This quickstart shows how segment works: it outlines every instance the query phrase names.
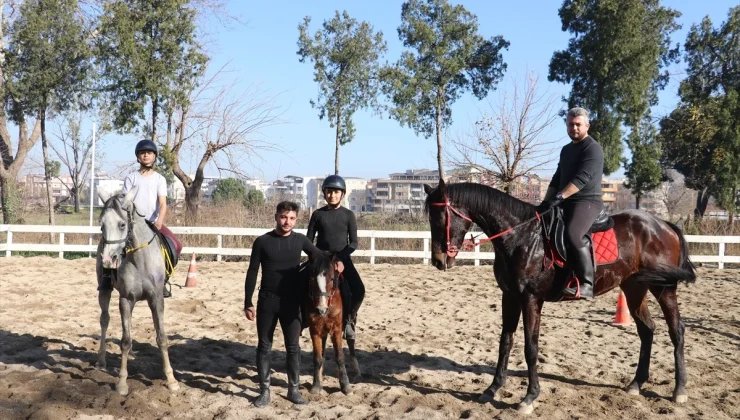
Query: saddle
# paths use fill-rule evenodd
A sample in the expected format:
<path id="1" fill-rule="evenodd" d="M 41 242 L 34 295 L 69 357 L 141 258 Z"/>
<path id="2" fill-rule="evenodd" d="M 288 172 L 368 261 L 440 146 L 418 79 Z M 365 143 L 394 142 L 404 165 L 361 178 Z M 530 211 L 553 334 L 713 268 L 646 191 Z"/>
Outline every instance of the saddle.
<path id="1" fill-rule="evenodd" d="M 590 228 L 586 236 L 587 245 L 590 249 L 595 266 L 612 263 L 618 258 L 618 248 L 616 238 L 613 230 L 614 224 L 614 220 L 603 208 L 600 214 Z M 558 207 L 554 207 L 548 221 L 542 220 L 543 234 L 546 240 L 547 251 L 551 251 L 553 262 L 560 267 L 565 267 L 567 264 L 567 248 L 564 237 L 565 227 L 562 208 Z"/>
<path id="2" fill-rule="evenodd" d="M 177 264 L 179 259 L 179 255 L 176 251 L 177 248 L 175 242 L 169 237 L 165 235 L 161 232 L 157 230 L 153 223 L 146 221 L 149 226 L 159 239 L 160 245 L 164 251 L 163 254 L 165 261 L 166 272 L 171 273 L 174 269 Z"/>
<path id="3" fill-rule="evenodd" d="M 565 224 L 563 216 L 563 209 L 559 207 L 554 207 L 547 221 L 544 217 L 541 222 L 544 236 L 546 257 L 550 256 L 552 266 L 556 267 L 556 279 L 551 294 L 547 297 L 547 301 L 559 301 L 563 295 L 563 289 L 570 282 L 574 275 L 567 265 L 567 248 L 564 237 L 565 231 Z M 613 263 L 618 259 L 618 246 L 614 230 L 614 219 L 603 209 L 590 228 L 584 239 L 591 252 L 594 272 L 598 266 Z"/>

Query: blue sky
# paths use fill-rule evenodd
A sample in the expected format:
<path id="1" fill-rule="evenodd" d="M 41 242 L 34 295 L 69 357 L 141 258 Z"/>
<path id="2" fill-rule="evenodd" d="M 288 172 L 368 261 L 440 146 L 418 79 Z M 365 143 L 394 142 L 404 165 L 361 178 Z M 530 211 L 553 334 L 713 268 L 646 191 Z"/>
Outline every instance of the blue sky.
<path id="1" fill-rule="evenodd" d="M 263 130 L 263 139 L 279 144 L 287 153 L 263 153 L 263 161 L 243 162 L 242 171 L 269 181 L 290 174 L 307 176 L 333 173 L 334 132 L 325 120 L 319 120 L 317 111 L 310 107 L 309 100 L 317 95 L 312 64 L 299 62 L 296 54 L 297 26 L 304 16 L 312 16 L 312 31 L 318 29 L 323 20 L 331 18 L 336 10 L 347 10 L 355 19 L 368 21 L 378 30 L 382 30 L 388 45 L 387 61 L 395 61 L 402 49 L 396 30 L 400 22 L 401 1 L 354 2 L 333 0 L 311 1 L 296 0 L 275 2 L 234 0 L 227 4 L 230 13 L 241 16 L 245 24 L 224 28 L 216 23 L 209 28 L 213 41 L 209 46 L 212 59 L 211 69 L 216 69 L 228 62 L 230 71 L 224 77 L 236 79 L 235 89 L 246 89 L 250 84 L 259 85 L 266 95 L 276 96 L 276 104 L 281 107 L 285 123 Z M 502 55 L 508 66 L 506 77 L 522 78 L 529 71 L 539 75 L 541 88 L 558 97 L 568 94 L 568 86 L 547 81 L 548 65 L 553 52 L 566 47 L 569 34 L 562 32 L 557 10 L 562 2 L 554 0 L 522 0 L 514 2 L 476 0 L 459 2 L 478 16 L 480 33 L 486 37 L 502 35 L 512 44 Z M 340 175 L 370 178 L 381 177 L 410 168 L 436 168 L 436 140 L 416 136 L 411 128 L 402 128 L 395 120 L 377 117 L 362 111 L 355 115 L 356 139 L 341 148 Z M 715 25 L 725 20 L 729 9 L 737 4 L 736 0 L 691 1 L 687 0 L 664 0 L 662 4 L 683 12 L 679 22 L 684 27 L 673 35 L 673 42 L 683 43 L 690 26 L 709 14 Z M 453 106 L 452 133 L 464 131 L 488 105 L 467 94 Z M 136 136 L 109 136 L 103 169 L 112 170 L 123 163 L 136 141 Z M 674 108 L 678 83 L 683 76 L 684 65 L 677 65 L 670 70 L 675 75 L 654 109 L 654 115 L 664 115 Z M 564 125 L 557 122 L 549 137 L 566 142 Z M 499 92 L 512 86 L 506 78 L 488 98 L 494 102 Z M 215 175 L 219 172 L 211 166 L 205 173 Z M 185 168 L 196 159 L 183 159 Z"/>

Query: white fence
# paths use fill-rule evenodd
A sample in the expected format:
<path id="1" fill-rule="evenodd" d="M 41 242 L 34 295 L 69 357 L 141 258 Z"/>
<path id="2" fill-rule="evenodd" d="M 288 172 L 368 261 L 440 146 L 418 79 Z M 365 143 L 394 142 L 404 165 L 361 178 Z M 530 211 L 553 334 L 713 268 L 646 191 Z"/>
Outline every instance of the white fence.
<path id="1" fill-rule="evenodd" d="M 0 233 L 6 232 L 6 242 L 0 244 L 0 255 L 11 256 L 13 251 L 58 252 L 59 257 L 63 258 L 64 252 L 95 252 L 97 244 L 89 245 L 79 245 L 65 244 L 65 234 L 100 234 L 99 226 L 25 225 L 0 225 Z M 376 257 L 399 257 L 420 259 L 426 265 L 430 256 L 430 242 L 431 236 L 429 231 L 380 231 L 360 230 L 357 236 L 361 238 L 370 238 L 370 249 L 359 249 L 352 254 L 355 256 L 368 257 L 373 265 Z M 208 235 L 216 235 L 217 247 L 195 247 L 183 246 L 182 254 L 194 253 L 204 255 L 216 255 L 217 260 L 221 261 L 222 256 L 249 256 L 252 249 L 242 248 L 222 248 L 223 236 L 258 236 L 268 232 L 268 228 L 190 227 L 169 227 L 172 232 L 179 235 L 191 234 Z M 740 256 L 725 256 L 726 244 L 740 243 L 740 236 L 719 236 L 687 235 L 686 240 L 691 243 L 701 243 L 718 244 L 718 255 L 691 255 L 691 260 L 696 263 L 716 263 L 719 269 L 723 269 L 726 263 L 740 264 Z M 381 250 L 376 248 L 376 238 L 418 239 L 423 241 L 423 251 Z M 54 244 L 13 243 L 13 233 L 54 233 L 58 235 L 58 243 Z M 482 261 L 494 260 L 494 252 L 480 252 L 480 247 L 476 245 L 472 252 L 460 252 L 457 258 L 471 260 L 477 265 Z M 297 232 L 305 233 L 305 229 L 296 229 Z M 468 233 L 468 238 L 472 238 L 475 233 Z"/>

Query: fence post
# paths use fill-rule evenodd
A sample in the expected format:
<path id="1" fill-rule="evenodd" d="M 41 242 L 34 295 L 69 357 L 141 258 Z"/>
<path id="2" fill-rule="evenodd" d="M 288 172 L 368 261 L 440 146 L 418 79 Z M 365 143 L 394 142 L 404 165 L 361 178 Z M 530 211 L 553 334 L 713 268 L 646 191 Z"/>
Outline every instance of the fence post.
<path id="1" fill-rule="evenodd" d="M 375 264 L 375 242 L 375 238 L 374 236 L 370 238 L 370 249 L 371 253 L 370 260 L 370 264 Z"/>
<path id="2" fill-rule="evenodd" d="M 63 249 L 65 241 L 65 233 L 63 232 L 62 231 L 59 235 L 59 240 L 60 250 L 58 255 L 60 259 L 63 259 L 64 258 L 64 254 Z"/>
<path id="3" fill-rule="evenodd" d="M 428 254 L 429 256 L 429 240 L 428 238 L 424 238 L 423 240 L 424 252 L 423 264 L 426 265 L 430 264 L 429 263 Z"/>
<path id="4" fill-rule="evenodd" d="M 222 247 L 222 234 L 218 234 L 217 237 L 217 248 L 219 248 L 219 251 Z M 217 256 L 217 261 L 220 262 L 222 257 L 219 253 Z"/>
<path id="5" fill-rule="evenodd" d="M 7 232 L 7 236 L 6 247 L 7 245 L 5 257 L 10 257 L 11 255 L 10 246 L 12 245 L 12 241 L 13 233 L 10 229 Z"/>
<path id="6" fill-rule="evenodd" d="M 475 240 L 474 243 L 475 244 L 474 251 L 476 255 L 475 254 L 474 266 L 479 266 L 480 264 L 480 258 L 479 260 L 480 254 L 480 242 L 477 240 Z"/>
<path id="7" fill-rule="evenodd" d="M 721 242 L 719 244 L 719 256 L 718 269 L 722 270 L 724 268 L 724 264 L 723 262 L 725 254 L 725 246 L 724 237 Z"/>

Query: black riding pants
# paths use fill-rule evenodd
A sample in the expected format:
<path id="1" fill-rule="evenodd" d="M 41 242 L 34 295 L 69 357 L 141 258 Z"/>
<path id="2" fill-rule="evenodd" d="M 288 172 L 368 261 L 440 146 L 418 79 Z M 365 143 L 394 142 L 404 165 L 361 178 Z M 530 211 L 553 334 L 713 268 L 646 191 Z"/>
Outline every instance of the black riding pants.
<path id="1" fill-rule="evenodd" d="M 584 201 L 569 202 L 566 200 L 562 205 L 564 214 L 565 230 L 565 238 L 566 246 L 572 249 L 581 248 L 585 246 L 583 239 L 599 215 L 604 204 Z"/>
<path id="2" fill-rule="evenodd" d="M 260 291 L 256 311 L 256 319 L 258 338 L 258 352 L 265 356 L 269 356 L 273 342 L 273 337 L 276 326 L 279 320 L 283 332 L 286 351 L 287 355 L 294 354 L 300 354 L 300 348 L 299 341 L 301 330 L 301 324 L 299 306 L 299 298 L 296 296 L 281 296 L 270 292 Z"/>
<path id="3" fill-rule="evenodd" d="M 346 321 L 348 314 L 355 314 L 361 305 L 365 295 L 365 287 L 352 261 L 349 258 L 343 262 L 344 266 L 343 276 L 343 280 L 340 285 L 340 292 L 342 297 L 344 317 Z"/>

